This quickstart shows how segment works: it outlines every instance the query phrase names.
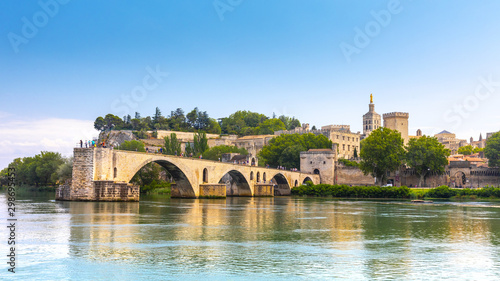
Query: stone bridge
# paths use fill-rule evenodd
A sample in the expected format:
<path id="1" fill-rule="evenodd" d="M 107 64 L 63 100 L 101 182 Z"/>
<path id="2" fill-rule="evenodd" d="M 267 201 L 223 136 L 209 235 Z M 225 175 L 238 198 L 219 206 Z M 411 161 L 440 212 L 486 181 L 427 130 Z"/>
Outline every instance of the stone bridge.
<path id="1" fill-rule="evenodd" d="M 312 181 L 315 185 L 320 183 L 320 175 L 245 165 L 239 165 L 195 158 L 148 153 L 117 150 L 106 148 L 75 148 L 72 180 L 70 184 L 62 186 L 56 191 L 56 200 L 101 201 L 139 201 L 139 187 L 129 183 L 133 176 L 148 163 L 154 162 L 165 168 L 175 180 L 175 185 L 172 189 L 172 197 L 194 198 L 201 197 L 250 196 L 263 196 L 290 195 L 292 188 L 302 184 L 307 181 Z"/>

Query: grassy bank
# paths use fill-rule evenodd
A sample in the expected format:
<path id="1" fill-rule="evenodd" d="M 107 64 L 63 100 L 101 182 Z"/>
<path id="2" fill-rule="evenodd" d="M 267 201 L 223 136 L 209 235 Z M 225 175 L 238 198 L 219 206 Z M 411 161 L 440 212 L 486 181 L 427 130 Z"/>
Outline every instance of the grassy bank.
<path id="1" fill-rule="evenodd" d="M 405 186 L 399 187 L 360 186 L 336 185 L 330 185 L 324 184 L 314 185 L 309 183 L 305 185 L 299 186 L 292 189 L 292 195 L 303 196 L 325 197 L 344 198 L 361 198 L 394 199 L 470 199 L 476 199 L 480 198 L 487 199 L 495 199 L 500 198 L 500 188 L 496 187 L 487 187 L 480 189 L 452 189 L 447 186 L 443 186 L 431 189 L 411 189 Z"/>

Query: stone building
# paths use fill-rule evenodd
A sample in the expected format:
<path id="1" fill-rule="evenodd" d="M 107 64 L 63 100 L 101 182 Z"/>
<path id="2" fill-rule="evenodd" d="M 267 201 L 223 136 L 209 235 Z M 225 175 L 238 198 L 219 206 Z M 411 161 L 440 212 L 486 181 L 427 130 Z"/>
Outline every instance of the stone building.
<path id="1" fill-rule="evenodd" d="M 373 102 L 373 96 L 371 93 L 370 97 L 369 112 L 363 115 L 363 138 L 368 136 L 372 131 L 382 126 L 381 120 L 381 116 L 379 114 L 375 112 L 375 105 Z"/>
<path id="2" fill-rule="evenodd" d="M 251 157 L 256 157 L 262 148 L 269 143 L 269 141 L 275 137 L 277 136 L 275 135 L 251 135 L 249 136 L 245 136 L 231 141 L 233 145 L 238 147 L 239 148 L 244 148 L 249 152 L 248 156 Z"/>
<path id="3" fill-rule="evenodd" d="M 389 113 L 383 114 L 384 122 L 384 127 L 392 130 L 396 130 L 401 133 L 401 137 L 403 138 L 405 146 L 408 143 L 409 139 L 408 129 L 408 125 L 409 113 L 399 112 L 391 112 L 393 113 Z"/>
<path id="4" fill-rule="evenodd" d="M 451 155 L 457 154 L 460 147 L 468 145 L 467 140 L 459 139 L 457 139 L 455 134 L 445 130 L 433 136 L 438 139 L 438 141 L 451 151 Z"/>
<path id="5" fill-rule="evenodd" d="M 470 145 L 477 148 L 485 148 L 486 146 L 486 139 L 484 139 L 482 138 L 482 134 L 480 134 L 479 139 L 478 141 L 474 141 L 472 136 L 470 139 Z"/>
<path id="6" fill-rule="evenodd" d="M 334 184 L 335 180 L 335 163 L 336 159 L 335 146 L 334 144 L 334 149 L 311 149 L 307 151 L 300 153 L 300 171 L 305 173 L 318 174 L 320 177 L 320 182 L 323 184 Z"/>
<path id="7" fill-rule="evenodd" d="M 338 157 L 348 159 L 353 158 L 356 151 L 359 157 L 361 134 L 359 133 L 352 133 L 350 129 L 350 125 L 330 125 L 324 126 L 319 130 L 309 130 L 309 124 L 303 124 L 303 128 L 296 128 L 293 130 L 283 131 L 276 131 L 274 135 L 289 134 L 303 134 L 312 133 L 316 135 L 320 135 L 321 134 L 325 136 L 334 143 L 337 144 L 337 149 Z"/>

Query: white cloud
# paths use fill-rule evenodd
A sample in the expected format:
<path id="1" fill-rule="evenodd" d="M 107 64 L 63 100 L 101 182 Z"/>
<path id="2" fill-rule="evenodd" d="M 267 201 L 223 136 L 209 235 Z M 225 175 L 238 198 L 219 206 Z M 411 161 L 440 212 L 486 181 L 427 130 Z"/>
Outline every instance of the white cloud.
<path id="1" fill-rule="evenodd" d="M 47 119 L 33 119 L 17 120 L 10 118 L 11 114 L 0 112 L 0 118 L 4 119 L 0 124 L 0 169 L 7 166 L 13 159 L 20 157 L 34 156 L 42 151 L 51 151 L 58 152 L 65 156 L 72 155 L 73 148 L 77 146 L 80 140 L 89 140 L 97 137 L 98 133 L 93 127 L 93 121 L 86 120 L 66 119 L 51 118 Z"/>

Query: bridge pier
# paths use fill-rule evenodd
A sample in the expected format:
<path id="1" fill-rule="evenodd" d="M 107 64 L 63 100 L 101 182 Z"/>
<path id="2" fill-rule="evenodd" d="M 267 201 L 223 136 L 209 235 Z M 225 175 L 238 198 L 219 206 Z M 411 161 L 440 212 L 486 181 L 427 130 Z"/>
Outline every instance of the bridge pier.
<path id="1" fill-rule="evenodd" d="M 254 197 L 273 197 L 274 195 L 274 189 L 273 184 L 259 183 L 258 183 L 254 185 Z"/>
<path id="2" fill-rule="evenodd" d="M 226 198 L 226 185 L 224 184 L 200 184 L 199 187 L 199 198 Z"/>

